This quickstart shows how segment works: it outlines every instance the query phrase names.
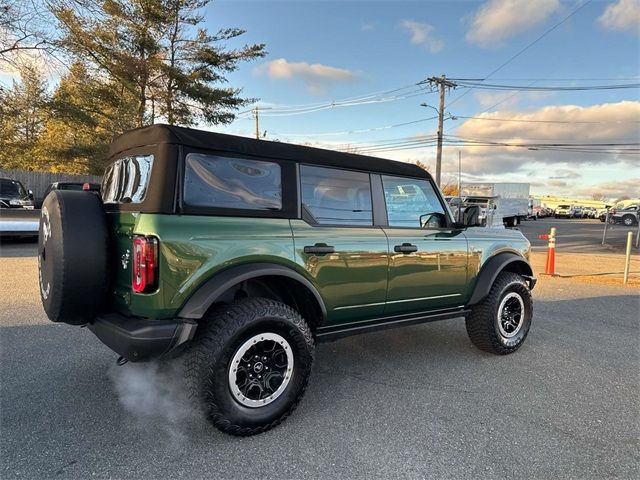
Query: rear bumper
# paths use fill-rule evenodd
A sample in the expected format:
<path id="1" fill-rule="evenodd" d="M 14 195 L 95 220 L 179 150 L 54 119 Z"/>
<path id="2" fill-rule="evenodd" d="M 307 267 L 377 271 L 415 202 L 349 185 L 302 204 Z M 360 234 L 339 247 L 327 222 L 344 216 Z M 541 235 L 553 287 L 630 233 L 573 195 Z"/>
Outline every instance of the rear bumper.
<path id="1" fill-rule="evenodd" d="M 188 319 L 172 320 L 153 320 L 141 318 L 129 317 L 113 313 L 97 317 L 88 327 L 104 344 L 123 357 L 131 361 L 142 361 L 149 360 L 163 356 L 180 345 L 192 339 L 195 333 L 197 322 Z"/>

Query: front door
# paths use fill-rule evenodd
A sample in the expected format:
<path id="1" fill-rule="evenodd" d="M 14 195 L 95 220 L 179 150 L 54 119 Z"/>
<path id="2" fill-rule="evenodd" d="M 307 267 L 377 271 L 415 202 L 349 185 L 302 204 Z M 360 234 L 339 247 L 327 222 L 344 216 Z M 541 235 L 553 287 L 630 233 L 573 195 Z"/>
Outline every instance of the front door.
<path id="1" fill-rule="evenodd" d="M 369 174 L 347 170 L 301 165 L 300 170 L 301 196 L 303 213 L 301 220 L 290 220 L 295 243 L 296 261 L 311 276 L 327 307 L 327 325 L 351 322 L 382 315 L 384 309 L 387 286 L 388 261 L 388 242 L 382 228 L 373 226 L 372 198 Z"/>
<path id="2" fill-rule="evenodd" d="M 461 230 L 448 227 L 450 221 L 442 203 L 431 182 L 427 180 L 382 175 L 382 180 L 387 211 L 388 227 L 384 227 L 389 243 L 389 280 L 385 315 L 405 314 L 464 306 L 467 278 L 467 240 Z"/>

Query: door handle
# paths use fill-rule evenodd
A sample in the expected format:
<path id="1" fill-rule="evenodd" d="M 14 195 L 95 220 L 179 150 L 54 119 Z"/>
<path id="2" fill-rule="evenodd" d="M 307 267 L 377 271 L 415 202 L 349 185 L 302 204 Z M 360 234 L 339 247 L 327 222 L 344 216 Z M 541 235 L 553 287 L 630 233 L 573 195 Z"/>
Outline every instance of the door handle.
<path id="1" fill-rule="evenodd" d="M 402 243 L 404 244 L 394 246 L 394 251 L 398 253 L 410 253 L 418 251 L 418 247 L 415 245 L 408 243 Z"/>
<path id="2" fill-rule="evenodd" d="M 311 254 L 322 255 L 331 253 L 335 253 L 335 249 L 334 246 L 330 246 L 325 244 L 316 244 L 312 246 L 304 246 L 303 250 L 305 254 Z"/>

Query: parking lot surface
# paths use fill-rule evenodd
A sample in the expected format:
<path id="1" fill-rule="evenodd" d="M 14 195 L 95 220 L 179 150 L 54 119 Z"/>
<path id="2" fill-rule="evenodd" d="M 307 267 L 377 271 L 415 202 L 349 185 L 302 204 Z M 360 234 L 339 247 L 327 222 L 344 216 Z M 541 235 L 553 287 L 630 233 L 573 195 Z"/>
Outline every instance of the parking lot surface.
<path id="1" fill-rule="evenodd" d="M 318 346 L 310 386 L 298 409 L 283 425 L 267 433 L 249 438 L 235 438 L 220 433 L 191 411 L 178 386 L 179 376 L 170 369 L 158 370 L 153 364 L 115 366 L 116 356 L 86 329 L 49 323 L 40 305 L 34 244 L 0 244 L 0 346 L 1 358 L 0 477 L 5 478 L 351 478 L 638 478 L 640 459 L 639 298 L 635 290 L 605 285 L 592 285 L 559 278 L 542 278 L 534 291 L 534 323 L 525 345 L 513 355 L 500 357 L 480 352 L 469 343 L 462 319 L 457 319 L 369 334 Z"/>

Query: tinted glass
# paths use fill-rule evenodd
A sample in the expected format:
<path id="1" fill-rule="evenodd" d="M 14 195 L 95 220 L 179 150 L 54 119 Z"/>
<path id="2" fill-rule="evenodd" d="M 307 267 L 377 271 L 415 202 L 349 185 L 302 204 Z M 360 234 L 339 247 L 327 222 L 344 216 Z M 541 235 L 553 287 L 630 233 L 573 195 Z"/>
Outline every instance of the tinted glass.
<path id="1" fill-rule="evenodd" d="M 276 163 L 203 154 L 189 153 L 186 158 L 184 197 L 185 203 L 191 206 L 236 209 L 263 210 L 282 210 L 282 200 L 281 170 L 280 165 Z"/>
<path id="2" fill-rule="evenodd" d="M 58 187 L 59 190 L 83 190 L 83 184 L 77 183 L 79 184 L 59 184 Z"/>
<path id="3" fill-rule="evenodd" d="M 359 172 L 302 165 L 300 169 L 301 177 L 302 203 L 318 224 L 349 225 L 372 225 L 372 206 L 370 180 L 368 174 Z"/>
<path id="4" fill-rule="evenodd" d="M 430 213 L 438 213 L 445 214 L 444 210 L 430 182 L 425 180 L 388 176 L 382 176 L 383 186 L 387 209 L 388 221 L 390 227 L 400 227 L 421 228 L 420 216 Z"/>
<path id="5" fill-rule="evenodd" d="M 111 165 L 107 169 L 104 176 L 101 190 L 104 203 L 139 203 L 143 201 L 148 187 L 153 161 L 153 155 L 137 155 L 135 156 L 128 156 L 117 160 Z"/>
<path id="6" fill-rule="evenodd" d="M 0 194 L 8 196 L 18 196 L 23 197 L 27 195 L 26 191 L 20 182 L 12 180 L 6 179 L 0 179 Z"/>

